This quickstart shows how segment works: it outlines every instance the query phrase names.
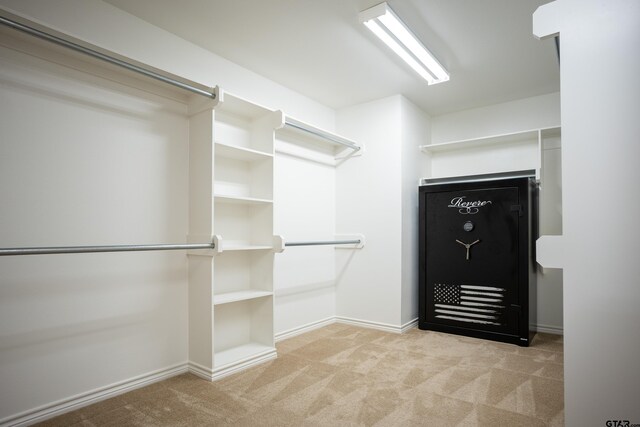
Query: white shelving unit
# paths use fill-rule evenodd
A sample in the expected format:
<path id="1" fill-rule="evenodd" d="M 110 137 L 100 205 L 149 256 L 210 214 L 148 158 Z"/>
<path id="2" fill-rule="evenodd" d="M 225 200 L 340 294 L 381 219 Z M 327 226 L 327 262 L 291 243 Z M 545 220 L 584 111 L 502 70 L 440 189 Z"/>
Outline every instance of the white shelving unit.
<path id="1" fill-rule="evenodd" d="M 274 334 L 274 255 L 285 250 L 282 237 L 273 235 L 274 213 L 274 168 L 276 133 L 290 136 L 290 143 L 301 149 L 324 150 L 335 164 L 343 151 L 361 152 L 362 148 L 347 139 L 292 119 L 295 126 L 287 125 L 285 115 L 215 89 L 215 99 L 193 98 L 189 105 L 189 242 L 214 241 L 214 250 L 189 252 L 189 371 L 204 378 L 213 380 L 276 357 Z"/>
<path id="2" fill-rule="evenodd" d="M 274 260 L 273 241 L 273 196 L 274 130 L 283 125 L 283 115 L 226 93 L 216 88 L 216 100 L 194 99 L 190 107 L 190 241 L 210 241 L 215 234 L 216 249 L 204 255 L 190 254 L 189 259 L 189 346 L 190 370 L 200 376 L 212 380 L 276 357 L 273 323 L 273 268 Z"/>
<path id="3" fill-rule="evenodd" d="M 259 205 L 272 204 L 273 202 L 272 200 L 249 197 L 230 196 L 214 194 L 215 201 L 218 203 L 241 204 L 250 205 Z"/>
<path id="4" fill-rule="evenodd" d="M 429 174 L 424 178 L 441 178 L 451 176 L 472 175 L 535 169 L 539 180 L 542 163 L 542 153 L 544 140 L 561 132 L 559 127 L 552 128 L 536 129 L 469 139 L 459 140 L 420 146 L 420 150 L 428 156 L 429 166 Z"/>

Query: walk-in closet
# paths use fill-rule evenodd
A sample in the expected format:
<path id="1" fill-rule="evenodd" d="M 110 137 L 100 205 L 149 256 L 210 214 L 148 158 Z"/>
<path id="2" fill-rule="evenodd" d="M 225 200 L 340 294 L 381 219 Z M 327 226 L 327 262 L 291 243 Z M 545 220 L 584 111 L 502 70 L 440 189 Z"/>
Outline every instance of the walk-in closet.
<path id="1" fill-rule="evenodd" d="M 605 425 L 628 426 L 640 423 L 638 358 L 638 269 L 633 259 L 639 203 L 636 194 L 640 102 L 640 5 L 635 1 L 523 0 L 519 1 L 363 0 L 342 1 L 0 0 L 0 425 L 319 425 Z"/>

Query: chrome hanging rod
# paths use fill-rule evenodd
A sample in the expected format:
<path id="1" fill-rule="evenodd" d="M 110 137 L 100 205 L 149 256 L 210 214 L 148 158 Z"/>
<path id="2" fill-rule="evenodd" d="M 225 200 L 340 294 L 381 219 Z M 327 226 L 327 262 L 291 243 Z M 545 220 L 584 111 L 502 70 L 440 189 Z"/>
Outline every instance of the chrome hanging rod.
<path id="1" fill-rule="evenodd" d="M 17 30 L 70 49 L 90 56 L 146 76 L 200 95 L 215 99 L 216 94 L 184 83 L 164 76 L 155 72 L 110 56 L 50 34 L 34 28 L 0 16 L 0 23 Z"/>
<path id="2" fill-rule="evenodd" d="M 317 128 L 308 125 L 304 123 L 289 117 L 285 117 L 285 125 L 330 141 L 338 144 L 343 145 L 355 151 L 361 150 L 361 147 L 349 140 L 345 138 L 335 135 L 329 133 Z"/>
<path id="3" fill-rule="evenodd" d="M 196 249 L 215 249 L 214 243 L 207 243 L 205 244 L 161 244 L 139 245 L 121 245 L 99 246 L 82 246 L 60 247 L 38 247 L 16 248 L 0 248 L 0 256 L 27 255 L 67 254 L 78 253 L 115 252 L 148 251 L 173 250 Z"/>
<path id="4" fill-rule="evenodd" d="M 362 240 L 351 240 L 329 241 L 319 241 L 297 242 L 285 242 L 285 247 L 304 246 L 311 246 L 330 245 L 353 244 L 360 244 Z"/>

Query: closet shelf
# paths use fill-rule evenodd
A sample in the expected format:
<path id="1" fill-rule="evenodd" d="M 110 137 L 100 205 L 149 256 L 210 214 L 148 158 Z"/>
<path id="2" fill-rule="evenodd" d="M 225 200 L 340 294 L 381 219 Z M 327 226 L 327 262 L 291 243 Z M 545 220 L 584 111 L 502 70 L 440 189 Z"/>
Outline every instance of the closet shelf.
<path id="1" fill-rule="evenodd" d="M 231 115 L 243 118 L 250 121 L 256 120 L 273 113 L 273 111 L 265 107 L 235 95 L 230 94 L 219 88 L 219 103 L 216 108 L 216 112 L 220 112 L 226 115 Z"/>
<path id="2" fill-rule="evenodd" d="M 285 154 L 292 156 L 319 162 L 333 166 L 349 158 L 362 155 L 364 151 L 364 146 L 344 137 L 306 123 L 288 116 L 283 113 L 284 121 L 282 127 L 276 129 L 277 141 L 275 148 L 276 152 Z"/>
<path id="3" fill-rule="evenodd" d="M 285 128 L 304 135 L 329 144 L 341 146 L 357 151 L 362 148 L 355 142 L 344 137 L 322 129 L 316 127 L 288 116 L 285 116 L 284 125 L 285 123 Z"/>
<path id="4" fill-rule="evenodd" d="M 227 365 L 241 363 L 244 359 L 254 358 L 262 354 L 266 354 L 275 352 L 274 347 L 255 342 L 251 342 L 221 351 L 215 353 L 215 364 L 217 370 Z"/>
<path id="5" fill-rule="evenodd" d="M 524 131 L 477 138 L 467 139 L 427 145 L 422 145 L 419 147 L 422 152 L 439 152 L 482 147 L 493 145 L 515 143 L 525 141 L 538 140 L 540 129 Z"/>
<path id="6" fill-rule="evenodd" d="M 234 196 L 218 194 L 214 194 L 214 202 L 233 204 L 250 205 L 257 205 L 272 204 L 273 200 L 257 198 L 240 196 Z"/>
<path id="7" fill-rule="evenodd" d="M 255 162 L 273 158 L 273 154 L 257 150 L 216 141 L 215 144 L 215 155 L 226 158 L 248 162 Z"/>
<path id="8" fill-rule="evenodd" d="M 215 295 L 214 296 L 213 301 L 214 305 L 218 305 L 235 302 L 265 297 L 273 295 L 273 292 L 260 290 L 241 290 L 243 291 L 227 292 Z"/>

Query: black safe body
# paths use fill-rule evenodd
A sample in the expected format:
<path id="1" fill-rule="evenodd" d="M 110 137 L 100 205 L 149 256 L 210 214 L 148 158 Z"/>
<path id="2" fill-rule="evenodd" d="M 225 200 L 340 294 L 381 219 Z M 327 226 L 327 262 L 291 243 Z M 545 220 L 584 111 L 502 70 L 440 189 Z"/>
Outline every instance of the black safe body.
<path id="1" fill-rule="evenodd" d="M 537 237 L 537 187 L 532 177 L 424 185 L 419 187 L 419 328 L 494 340 L 528 346 L 535 333 L 529 325 L 536 325 L 535 241 Z"/>

